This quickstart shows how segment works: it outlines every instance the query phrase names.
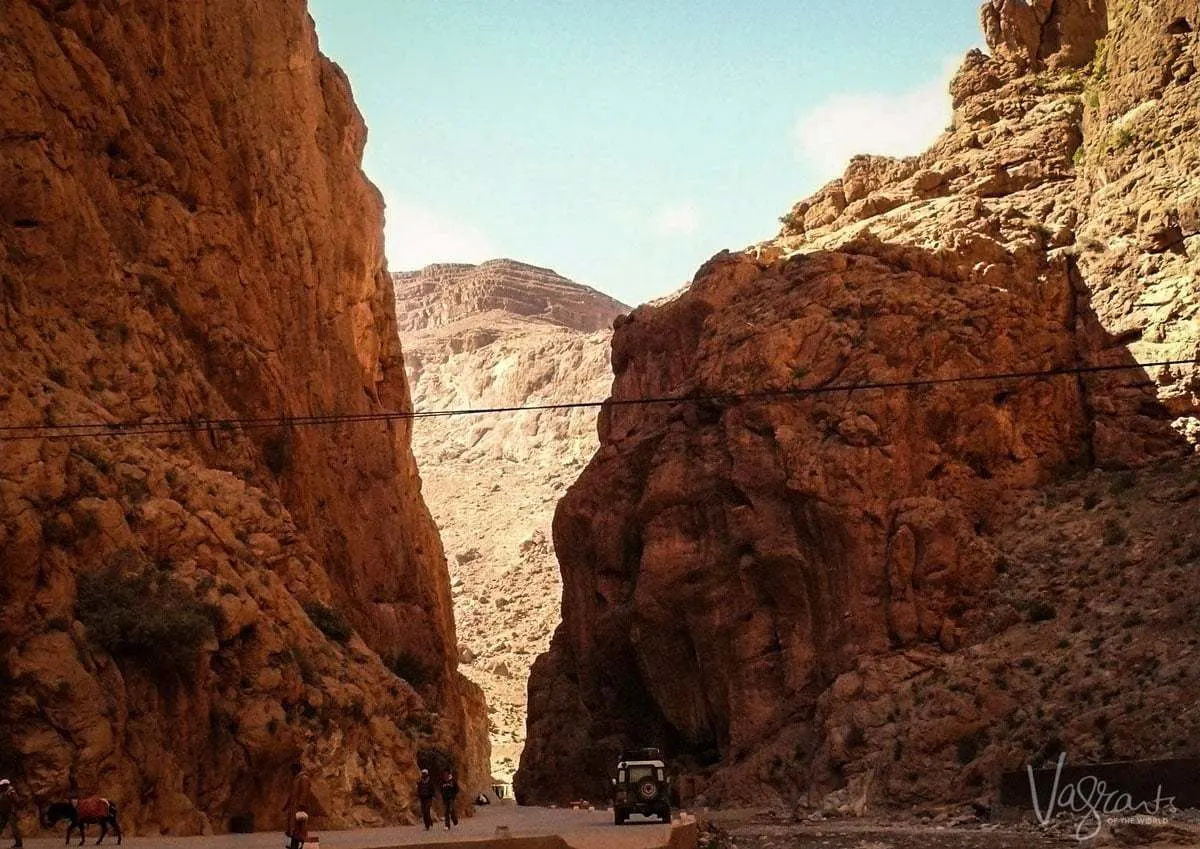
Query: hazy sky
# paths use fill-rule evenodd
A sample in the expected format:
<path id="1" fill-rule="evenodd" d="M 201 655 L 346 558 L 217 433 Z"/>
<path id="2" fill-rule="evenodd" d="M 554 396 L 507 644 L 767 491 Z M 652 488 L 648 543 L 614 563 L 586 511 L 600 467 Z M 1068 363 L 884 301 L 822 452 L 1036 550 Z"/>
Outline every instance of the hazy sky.
<path id="1" fill-rule="evenodd" d="M 770 237 L 790 205 L 841 171 L 853 152 L 912 153 L 921 150 L 949 120 L 948 78 L 966 50 L 981 43 L 976 0 L 422 0 L 309 0 L 323 50 L 347 70 L 370 131 L 365 168 L 388 200 L 387 251 L 392 270 L 407 270 L 437 261 L 474 261 L 503 256 L 543 265 L 634 304 L 677 289 L 713 253 Z"/>

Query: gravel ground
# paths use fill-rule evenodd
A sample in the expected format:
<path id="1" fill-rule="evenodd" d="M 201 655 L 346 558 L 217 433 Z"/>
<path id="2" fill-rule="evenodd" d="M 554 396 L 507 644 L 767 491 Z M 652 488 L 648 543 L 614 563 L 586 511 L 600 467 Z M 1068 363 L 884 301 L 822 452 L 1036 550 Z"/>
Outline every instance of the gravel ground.
<path id="1" fill-rule="evenodd" d="M 513 836 L 563 835 L 574 849 L 654 849 L 666 846 L 670 833 L 668 827 L 655 821 L 635 822 L 622 827 L 614 826 L 611 812 L 519 807 L 510 804 L 477 809 L 477 816 L 462 821 L 460 826 L 448 832 L 439 824 L 428 833 L 420 826 L 319 832 L 321 849 L 380 849 L 475 840 L 494 836 L 498 826 L 507 826 Z M 279 849 L 283 844 L 282 835 L 273 831 L 254 834 L 180 838 L 162 837 L 129 837 L 121 847 L 167 849 Z M 25 840 L 26 849 L 47 849 L 63 846 L 62 828 L 56 837 Z M 90 827 L 88 845 L 94 844 L 99 830 Z M 110 835 L 103 845 L 117 845 Z M 9 846 L 7 840 L 0 840 L 0 847 Z"/>
<path id="2" fill-rule="evenodd" d="M 1186 810 L 1172 813 L 1165 823 L 1142 828 L 1111 824 L 1092 839 L 1081 841 L 1074 836 L 1079 818 L 1057 817 L 1045 827 L 1036 823 L 1030 815 L 1010 821 L 984 822 L 947 818 L 940 822 L 930 822 L 903 815 L 888 819 L 830 819 L 814 822 L 788 822 L 767 812 L 725 812 L 709 814 L 702 825 L 701 849 L 880 849 L 1041 849 L 1066 846 L 1091 847 L 1155 846 L 1200 847 L 1200 811 Z"/>

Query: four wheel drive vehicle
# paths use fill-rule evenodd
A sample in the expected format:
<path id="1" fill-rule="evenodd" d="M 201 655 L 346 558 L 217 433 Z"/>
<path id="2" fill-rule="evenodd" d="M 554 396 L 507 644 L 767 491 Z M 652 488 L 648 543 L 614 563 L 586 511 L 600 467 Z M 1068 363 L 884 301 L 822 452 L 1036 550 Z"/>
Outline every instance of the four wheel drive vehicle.
<path id="1" fill-rule="evenodd" d="M 665 774 L 665 764 L 658 749 L 639 749 L 622 753 L 617 768 L 617 776 L 613 781 L 613 807 L 615 824 L 622 825 L 632 813 L 660 817 L 666 824 L 671 821 L 669 781 Z"/>

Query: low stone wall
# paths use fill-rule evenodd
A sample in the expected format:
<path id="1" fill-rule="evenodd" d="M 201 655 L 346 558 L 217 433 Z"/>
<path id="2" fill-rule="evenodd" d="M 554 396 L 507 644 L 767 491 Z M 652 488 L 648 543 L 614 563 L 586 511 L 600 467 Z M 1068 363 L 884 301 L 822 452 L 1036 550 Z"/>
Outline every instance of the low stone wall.
<path id="1" fill-rule="evenodd" d="M 1148 807 L 1164 807 L 1168 801 L 1177 808 L 1200 807 L 1200 759 L 1172 759 L 1072 765 L 1064 759 L 1061 766 L 1032 770 L 1038 796 L 1038 806 L 1044 810 L 1053 798 L 1057 807 L 1094 803 L 1101 808 L 1107 803 L 1134 808 L 1131 813 L 1145 813 Z M 1034 804 L 1027 770 L 1003 774 L 1001 784 L 1001 805 L 1029 810 Z"/>

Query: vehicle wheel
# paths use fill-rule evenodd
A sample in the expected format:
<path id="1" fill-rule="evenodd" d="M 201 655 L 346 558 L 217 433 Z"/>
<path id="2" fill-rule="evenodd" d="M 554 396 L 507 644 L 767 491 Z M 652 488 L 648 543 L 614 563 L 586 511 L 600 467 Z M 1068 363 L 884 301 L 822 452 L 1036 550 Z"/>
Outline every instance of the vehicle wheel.
<path id="1" fill-rule="evenodd" d="M 652 780 L 646 780 L 639 785 L 638 792 L 641 799 L 648 802 L 654 799 L 658 794 L 658 785 Z"/>
<path id="2" fill-rule="evenodd" d="M 615 825 L 622 825 L 626 822 L 627 816 L 626 812 L 622 809 L 614 806 L 614 821 Z"/>
<path id="3" fill-rule="evenodd" d="M 671 812 L 669 807 L 663 807 L 660 812 L 660 816 L 664 823 L 670 824 L 671 820 Z"/>

